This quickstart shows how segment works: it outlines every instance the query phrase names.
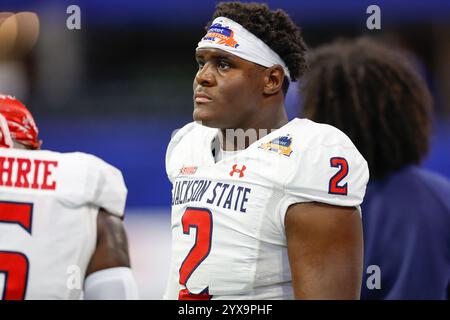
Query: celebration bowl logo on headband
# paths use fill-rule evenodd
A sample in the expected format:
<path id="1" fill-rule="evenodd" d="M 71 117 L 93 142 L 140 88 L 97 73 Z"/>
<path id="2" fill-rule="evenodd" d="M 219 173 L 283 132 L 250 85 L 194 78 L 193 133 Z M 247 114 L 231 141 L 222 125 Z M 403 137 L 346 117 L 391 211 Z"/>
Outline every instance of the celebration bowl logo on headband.
<path id="1" fill-rule="evenodd" d="M 238 42 L 234 39 L 234 33 L 229 27 L 223 26 L 219 23 L 215 23 L 217 24 L 210 25 L 212 26 L 209 28 L 207 33 L 203 39 L 204 40 L 214 41 L 218 40 L 216 44 L 223 44 L 230 47 L 235 48 L 239 46 Z"/>

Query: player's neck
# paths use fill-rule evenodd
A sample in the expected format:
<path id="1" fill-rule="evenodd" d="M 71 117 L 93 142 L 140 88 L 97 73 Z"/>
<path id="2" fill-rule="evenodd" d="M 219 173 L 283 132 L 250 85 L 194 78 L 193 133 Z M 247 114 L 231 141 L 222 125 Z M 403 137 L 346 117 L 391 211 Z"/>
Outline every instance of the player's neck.
<path id="1" fill-rule="evenodd" d="M 222 150 L 227 151 L 236 151 L 245 149 L 256 141 L 271 133 L 272 131 L 280 128 L 288 123 L 288 118 L 283 104 L 280 108 L 276 108 L 277 112 L 266 115 L 263 112 L 253 117 L 246 123 L 237 128 L 225 129 L 221 129 L 222 135 Z"/>

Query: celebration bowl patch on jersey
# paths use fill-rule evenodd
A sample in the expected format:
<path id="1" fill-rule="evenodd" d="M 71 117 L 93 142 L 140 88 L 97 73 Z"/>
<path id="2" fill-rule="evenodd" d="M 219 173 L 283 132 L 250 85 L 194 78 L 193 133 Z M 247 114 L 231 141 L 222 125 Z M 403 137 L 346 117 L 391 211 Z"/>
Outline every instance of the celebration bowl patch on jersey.
<path id="1" fill-rule="evenodd" d="M 236 48 L 240 45 L 238 43 L 234 38 L 234 33 L 230 28 L 219 23 L 218 23 L 211 25 L 211 26 L 208 30 L 207 34 L 203 37 L 203 40 L 206 40 L 214 42 L 218 44 L 222 44 L 229 47 Z M 218 40 L 217 42 L 215 41 Z"/>
<path id="2" fill-rule="evenodd" d="M 197 167 L 195 166 L 187 167 L 183 166 L 180 170 L 179 174 L 182 175 L 192 175 L 196 173 L 197 169 Z"/>
<path id="3" fill-rule="evenodd" d="M 291 153 L 293 152 L 291 147 L 292 141 L 292 137 L 288 134 L 289 135 L 279 137 L 267 143 L 263 143 L 258 147 L 261 149 L 276 152 L 285 156 L 290 157 Z"/>

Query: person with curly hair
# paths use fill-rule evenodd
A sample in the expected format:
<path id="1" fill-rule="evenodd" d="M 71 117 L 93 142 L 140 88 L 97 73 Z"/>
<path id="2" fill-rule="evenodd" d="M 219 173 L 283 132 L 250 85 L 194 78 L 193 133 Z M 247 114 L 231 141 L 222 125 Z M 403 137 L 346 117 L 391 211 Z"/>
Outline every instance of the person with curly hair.
<path id="1" fill-rule="evenodd" d="M 311 51 L 308 59 L 310 67 L 302 86 L 304 98 L 303 116 L 315 121 L 326 123 L 337 127 L 349 136 L 367 160 L 372 175 L 362 207 L 365 250 L 365 270 L 370 271 L 364 275 L 361 299 L 448 299 L 450 284 L 450 231 L 450 182 L 442 176 L 419 167 L 422 160 L 428 152 L 431 126 L 430 115 L 432 104 L 431 95 L 425 83 L 415 71 L 401 51 L 391 49 L 366 37 L 355 39 L 340 39 Z"/>
<path id="2" fill-rule="evenodd" d="M 283 10 L 271 10 L 266 4 L 229 2 L 219 4 L 195 52 L 198 69 L 193 82 L 194 122 L 187 124 L 172 137 L 166 153 L 166 170 L 172 185 L 172 244 L 171 267 L 164 299 L 359 299 L 362 273 L 362 229 L 359 206 L 364 196 L 368 175 L 367 163 L 349 139 L 336 128 L 303 119 L 287 120 L 284 102 L 289 83 L 300 78 L 306 69 L 305 58 L 306 47 L 300 29 Z"/>

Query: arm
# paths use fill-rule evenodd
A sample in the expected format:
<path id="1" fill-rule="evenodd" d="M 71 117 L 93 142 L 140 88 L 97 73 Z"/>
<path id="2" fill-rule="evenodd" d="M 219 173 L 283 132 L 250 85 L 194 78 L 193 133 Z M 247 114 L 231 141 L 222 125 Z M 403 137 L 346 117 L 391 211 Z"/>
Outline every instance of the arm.
<path id="1" fill-rule="evenodd" d="M 356 207 L 342 207 L 323 204 L 314 202 L 295 204 L 288 208 L 285 219 L 285 226 L 289 258 L 295 299 L 359 299 L 362 278 L 363 260 L 363 249 L 362 222 Z"/>
<path id="2" fill-rule="evenodd" d="M 100 209 L 97 219 L 97 243 L 95 251 L 92 257 L 86 273 L 86 276 L 97 271 L 104 269 L 118 267 L 130 267 L 130 263 L 128 251 L 128 244 L 126 232 L 122 220 L 102 209 Z"/>
<path id="3" fill-rule="evenodd" d="M 97 243 L 96 248 L 86 272 L 85 291 L 85 299 L 137 299 L 137 289 L 135 281 L 130 268 L 130 262 L 128 250 L 128 243 L 125 229 L 122 220 L 102 209 L 100 209 L 97 220 Z"/>

